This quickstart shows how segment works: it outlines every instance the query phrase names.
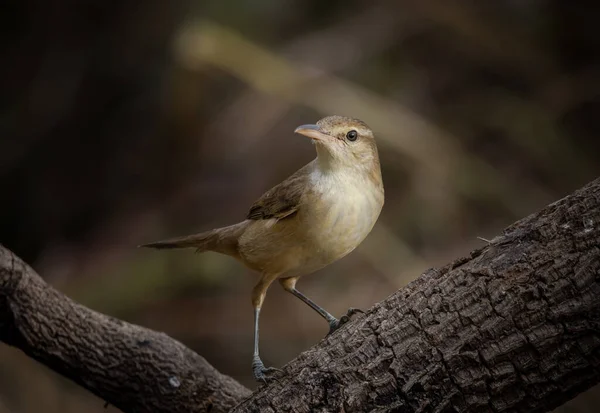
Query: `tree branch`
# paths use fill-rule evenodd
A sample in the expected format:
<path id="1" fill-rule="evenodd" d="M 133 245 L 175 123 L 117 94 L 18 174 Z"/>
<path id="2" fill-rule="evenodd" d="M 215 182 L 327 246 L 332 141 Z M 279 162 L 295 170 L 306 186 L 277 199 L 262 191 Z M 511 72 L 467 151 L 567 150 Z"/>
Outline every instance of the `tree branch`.
<path id="1" fill-rule="evenodd" d="M 516 223 L 481 249 L 440 269 L 432 269 L 286 365 L 279 381 L 261 388 L 232 410 L 236 412 L 392 411 L 411 412 L 547 412 L 600 381 L 600 178 L 577 192 Z M 0 248 L 0 340 L 15 346 L 127 412 L 203 412 L 211 402 L 214 411 L 224 411 L 249 394 L 241 385 L 214 370 L 204 359 L 169 337 L 101 315 L 75 303 L 45 284 L 32 270 L 9 252 Z"/>
<path id="2" fill-rule="evenodd" d="M 250 391 L 231 378 L 216 371 L 205 359 L 167 335 L 121 321 L 91 310 L 74 302 L 45 283 L 30 267 L 4 247 L 0 246 L 0 340 L 21 350 L 31 357 L 77 383 L 125 412 L 226 412 L 251 393 Z"/>
<path id="3" fill-rule="evenodd" d="M 547 412 L 600 380 L 600 183 L 599 178 L 581 190 L 514 224 L 483 248 L 438 270 L 432 269 L 370 310 L 366 315 L 335 335 L 329 337 L 288 365 L 285 380 L 255 394 L 234 411 L 239 412 L 262 411 L 347 411 L 458 412 Z"/>

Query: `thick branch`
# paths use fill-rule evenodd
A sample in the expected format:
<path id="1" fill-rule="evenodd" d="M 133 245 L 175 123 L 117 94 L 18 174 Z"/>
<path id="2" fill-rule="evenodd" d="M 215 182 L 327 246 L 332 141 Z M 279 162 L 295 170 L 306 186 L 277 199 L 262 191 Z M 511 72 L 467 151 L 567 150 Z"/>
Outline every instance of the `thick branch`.
<path id="1" fill-rule="evenodd" d="M 74 381 L 125 412 L 226 412 L 251 392 L 229 377 L 218 372 L 200 356 L 165 334 L 127 323 L 93 311 L 74 302 L 46 284 L 33 270 L 11 252 L 0 246 L 0 340 L 21 349 L 28 355 Z"/>
<path id="2" fill-rule="evenodd" d="M 600 178 L 581 190 L 512 225 L 488 245 L 443 268 L 431 270 L 288 364 L 278 382 L 259 390 L 235 408 L 235 412 L 276 411 L 305 412 L 321 411 L 476 412 L 546 412 L 600 381 Z M 126 411 L 191 412 L 207 411 L 208 394 L 217 409 L 225 409 L 248 392 L 230 378 L 220 375 L 199 356 L 164 335 L 118 321 L 79 306 L 52 289 L 11 253 L 0 250 L 0 339 L 20 349 Z"/>
<path id="3" fill-rule="evenodd" d="M 278 383 L 259 391 L 236 408 L 234 412 L 275 411 L 306 412 L 323 411 L 365 412 L 547 412 L 600 381 L 600 178 L 583 189 L 512 225 L 485 247 L 439 270 L 433 269 L 371 309 L 366 315 L 304 353 L 285 368 L 286 375 Z"/>

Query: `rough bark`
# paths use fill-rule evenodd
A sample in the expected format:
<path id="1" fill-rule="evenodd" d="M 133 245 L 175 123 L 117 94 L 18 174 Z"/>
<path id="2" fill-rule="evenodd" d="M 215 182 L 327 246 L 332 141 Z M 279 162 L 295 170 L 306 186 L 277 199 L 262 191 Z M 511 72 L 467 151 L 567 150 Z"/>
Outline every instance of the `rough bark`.
<path id="1" fill-rule="evenodd" d="M 546 412 L 570 399 L 600 380 L 600 178 L 581 190 L 514 224 L 484 247 L 441 269 L 433 269 L 373 308 L 363 317 L 303 354 L 285 367 L 286 375 L 277 383 L 258 392 L 235 409 L 236 412 L 275 411 L 316 412 L 342 411 L 415 412 Z"/>
<path id="2" fill-rule="evenodd" d="M 251 392 L 231 378 L 218 372 L 201 356 L 164 334 L 124 322 L 96 312 L 74 302 L 48 285 L 28 266 L 11 252 L 0 246 L 0 340 L 21 350 L 31 357 L 82 386 L 125 412 L 226 412 Z"/>
<path id="3" fill-rule="evenodd" d="M 440 269 L 432 269 L 285 366 L 279 381 L 261 388 L 232 410 L 236 412 L 365 412 L 547 412 L 600 381 L 600 178 L 577 192 L 516 223 L 481 249 Z M 49 287 L 18 259 L 5 250 L 0 257 L 0 339 L 17 347 L 128 412 L 207 412 L 206 394 L 219 409 L 244 397 L 248 392 L 233 380 L 216 372 L 202 358 L 166 336 L 103 316 L 76 304 Z"/>

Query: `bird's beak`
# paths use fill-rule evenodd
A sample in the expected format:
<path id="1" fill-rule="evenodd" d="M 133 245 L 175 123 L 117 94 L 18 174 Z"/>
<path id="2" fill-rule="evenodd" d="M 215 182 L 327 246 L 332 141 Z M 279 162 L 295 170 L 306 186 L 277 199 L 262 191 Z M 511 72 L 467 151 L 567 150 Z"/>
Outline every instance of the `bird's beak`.
<path id="1" fill-rule="evenodd" d="M 330 138 L 330 136 L 322 132 L 319 126 L 314 124 L 305 124 L 307 125 L 302 125 L 296 128 L 294 132 L 308 137 L 314 140 L 318 141 L 322 141 L 326 140 Z"/>

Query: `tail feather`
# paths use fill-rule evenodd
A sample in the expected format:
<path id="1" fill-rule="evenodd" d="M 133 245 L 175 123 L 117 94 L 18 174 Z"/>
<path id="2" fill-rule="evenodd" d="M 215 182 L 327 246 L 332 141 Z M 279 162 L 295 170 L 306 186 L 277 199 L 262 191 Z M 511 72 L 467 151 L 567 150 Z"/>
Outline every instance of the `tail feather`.
<path id="1" fill-rule="evenodd" d="M 197 252 L 212 251 L 218 252 L 229 255 L 237 256 L 237 251 L 238 239 L 245 227 L 244 222 L 224 228 L 219 228 L 197 234 L 167 239 L 151 243 L 140 245 L 139 247 L 162 249 L 196 248 Z"/>
<path id="2" fill-rule="evenodd" d="M 214 243 L 214 235 L 213 231 L 209 231 L 203 233 L 180 237 L 172 238 L 141 245 L 139 247 L 153 248 L 158 249 L 194 248 L 202 250 L 210 250 L 210 246 Z"/>

